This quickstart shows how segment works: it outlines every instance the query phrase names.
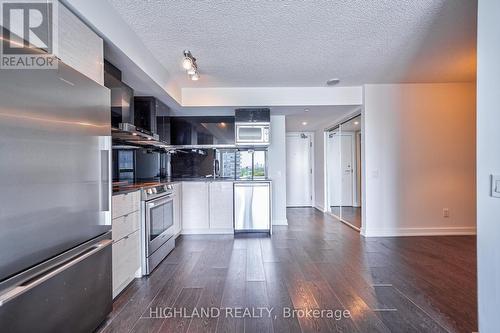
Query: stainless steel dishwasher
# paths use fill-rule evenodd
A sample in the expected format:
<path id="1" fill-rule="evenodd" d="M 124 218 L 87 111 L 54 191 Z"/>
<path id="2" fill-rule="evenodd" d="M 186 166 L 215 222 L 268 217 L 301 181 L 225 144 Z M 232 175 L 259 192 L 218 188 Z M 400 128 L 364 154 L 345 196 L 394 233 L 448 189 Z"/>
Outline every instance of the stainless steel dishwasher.
<path id="1" fill-rule="evenodd" d="M 234 225 L 235 233 L 242 232 L 266 232 L 271 233 L 271 182 L 267 181 L 242 181 L 234 183 Z"/>

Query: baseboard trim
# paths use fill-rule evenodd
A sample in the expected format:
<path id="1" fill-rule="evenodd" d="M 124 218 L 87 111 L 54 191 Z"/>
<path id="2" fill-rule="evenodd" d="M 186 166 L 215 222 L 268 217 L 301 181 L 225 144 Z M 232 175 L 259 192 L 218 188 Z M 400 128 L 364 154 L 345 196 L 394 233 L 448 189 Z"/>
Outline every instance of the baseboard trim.
<path id="1" fill-rule="evenodd" d="M 288 224 L 287 219 L 273 219 L 272 221 L 272 225 L 275 226 L 287 226 Z"/>
<path id="2" fill-rule="evenodd" d="M 232 229 L 184 229 L 181 231 L 181 235 L 201 235 L 205 234 L 209 235 L 226 234 L 234 234 L 234 230 Z"/>
<path id="3" fill-rule="evenodd" d="M 314 205 L 313 207 L 318 210 L 324 213 L 326 213 L 326 209 L 321 205 Z"/>
<path id="4" fill-rule="evenodd" d="M 389 237 L 412 236 L 442 236 L 465 235 L 476 235 L 476 227 L 436 227 L 432 228 L 403 228 L 381 229 L 362 229 L 362 235 L 366 237 Z"/>

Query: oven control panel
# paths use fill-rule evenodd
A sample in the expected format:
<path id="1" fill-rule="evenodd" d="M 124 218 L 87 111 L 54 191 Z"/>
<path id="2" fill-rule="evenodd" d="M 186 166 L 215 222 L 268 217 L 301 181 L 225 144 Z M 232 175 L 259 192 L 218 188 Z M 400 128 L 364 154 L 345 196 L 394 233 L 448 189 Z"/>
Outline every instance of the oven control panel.
<path id="1" fill-rule="evenodd" d="M 167 195 L 172 193 L 173 189 L 173 185 L 171 184 L 162 184 L 164 185 L 159 185 L 150 187 L 143 189 L 142 195 L 142 199 L 146 201 L 163 195 Z"/>

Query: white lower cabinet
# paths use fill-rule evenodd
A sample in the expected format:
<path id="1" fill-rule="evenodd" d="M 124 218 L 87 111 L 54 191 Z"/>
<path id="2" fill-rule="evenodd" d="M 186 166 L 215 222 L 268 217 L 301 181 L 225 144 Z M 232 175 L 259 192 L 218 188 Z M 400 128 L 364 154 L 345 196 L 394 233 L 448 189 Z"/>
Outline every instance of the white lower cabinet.
<path id="1" fill-rule="evenodd" d="M 229 234 L 233 233 L 233 182 L 221 181 L 206 181 L 200 182 L 192 181 L 182 182 L 182 234 Z"/>
<path id="2" fill-rule="evenodd" d="M 209 186 L 210 218 L 209 222 L 211 230 L 231 231 L 233 228 L 233 183 L 224 181 L 211 182 Z"/>
<path id="3" fill-rule="evenodd" d="M 140 203 L 140 191 L 115 195 L 112 199 L 112 234 L 113 242 L 112 251 L 113 299 L 135 278 L 141 267 L 141 235 L 140 226 L 141 222 Z"/>
<path id="4" fill-rule="evenodd" d="M 113 243 L 112 248 L 113 294 L 113 298 L 117 296 L 135 277 L 136 272 L 140 267 L 140 229 Z"/>
<path id="5" fill-rule="evenodd" d="M 200 230 L 209 230 L 209 224 L 208 187 L 209 182 L 201 182 L 189 181 L 187 182 L 183 182 L 182 187 L 182 227 L 183 233 L 191 233 L 191 231 Z"/>
<path id="6" fill-rule="evenodd" d="M 175 236 L 176 236 L 181 233 L 182 227 L 182 183 L 178 183 L 174 184 L 174 230 Z"/>
<path id="7" fill-rule="evenodd" d="M 173 209 L 174 219 L 174 228 L 175 236 L 176 236 L 181 233 L 182 227 L 182 183 L 177 183 L 173 185 L 174 189 Z"/>

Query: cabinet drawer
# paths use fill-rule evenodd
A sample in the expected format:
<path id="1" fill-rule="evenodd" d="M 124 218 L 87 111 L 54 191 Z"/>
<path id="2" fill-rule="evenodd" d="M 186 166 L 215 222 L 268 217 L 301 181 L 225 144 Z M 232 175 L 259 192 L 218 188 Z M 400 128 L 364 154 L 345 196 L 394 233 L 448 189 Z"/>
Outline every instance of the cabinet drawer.
<path id="1" fill-rule="evenodd" d="M 135 211 L 135 212 L 124 215 L 118 218 L 113 219 L 112 224 L 112 233 L 113 241 L 117 241 L 134 232 L 140 229 L 140 211 Z"/>
<path id="2" fill-rule="evenodd" d="M 134 278 L 136 272 L 140 267 L 140 231 L 137 231 L 112 244 L 113 288 L 113 294 L 116 295 Z"/>
<path id="3" fill-rule="evenodd" d="M 140 192 L 138 191 L 129 193 L 123 194 L 113 196 L 112 201 L 112 218 L 115 219 L 124 215 L 132 213 L 140 209 Z"/>

